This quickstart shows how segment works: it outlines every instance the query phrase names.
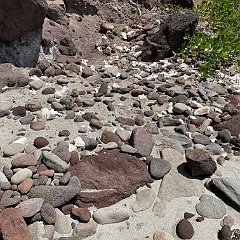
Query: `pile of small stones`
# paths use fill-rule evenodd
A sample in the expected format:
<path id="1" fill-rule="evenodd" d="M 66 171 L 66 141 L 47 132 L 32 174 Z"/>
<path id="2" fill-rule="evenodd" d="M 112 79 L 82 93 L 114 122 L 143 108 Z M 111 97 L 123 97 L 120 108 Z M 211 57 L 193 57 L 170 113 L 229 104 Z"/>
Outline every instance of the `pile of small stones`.
<path id="1" fill-rule="evenodd" d="M 0 174 L 0 205 L 1 231 L 4 240 L 25 239 L 77 239 L 83 239 L 96 233 L 98 224 L 107 224 L 125 221 L 131 217 L 131 211 L 136 213 L 151 208 L 157 195 L 151 188 L 137 192 L 136 200 L 131 209 L 111 207 L 111 205 L 135 193 L 139 187 L 146 185 L 150 187 L 151 182 L 162 179 L 171 172 L 172 162 L 163 156 L 164 150 L 170 146 L 157 145 L 162 155 L 156 155 L 156 140 L 159 135 L 169 138 L 171 149 L 186 157 L 185 168 L 190 177 L 205 178 L 217 173 L 219 177 L 210 179 L 206 184 L 207 188 L 221 193 L 236 207 L 240 207 L 240 180 L 222 177 L 217 165 L 224 165 L 225 161 L 240 159 L 240 97 L 238 89 L 231 82 L 231 76 L 227 79 L 201 79 L 197 70 L 201 63 L 188 59 L 168 59 L 149 64 L 139 62 L 125 49 L 120 58 L 114 58 L 108 63 L 89 65 L 84 61 L 76 63 L 51 63 L 46 60 L 40 61 L 36 68 L 29 70 L 29 77 L 22 85 L 35 100 L 26 100 L 26 104 L 15 104 L 9 101 L 1 102 L 0 109 L 0 119 L 15 120 L 22 128 L 17 139 L 1 147 L 3 159 L 9 159 L 10 164 L 5 164 Z M 196 211 L 200 216 L 195 221 L 203 221 L 205 217 L 215 219 L 222 219 L 222 228 L 217 234 L 219 239 L 239 239 L 240 230 L 236 229 L 231 230 L 234 221 L 230 216 L 226 216 L 226 209 L 223 201 L 210 195 L 205 194 L 200 197 L 200 203 L 196 205 Z M 194 216 L 190 213 L 185 213 L 184 218 L 177 224 L 176 231 L 177 236 L 182 239 L 194 239 L 194 228 L 188 220 Z M 49 122 L 61 119 L 66 127 L 58 130 L 58 136 L 61 140 L 51 143 L 54 140 L 40 134 L 47 128 Z M 101 176 L 111 180 L 116 169 L 120 169 L 117 181 L 124 181 L 120 178 L 123 171 L 127 172 L 129 184 L 120 183 L 127 189 L 123 194 L 116 182 L 103 182 Z M 160 231 L 153 235 L 153 239 L 175 239 L 169 233 Z M 105 189 L 105 195 L 83 192 L 88 188 L 97 190 Z M 26 136 L 26 128 L 37 135 L 31 142 Z M 14 81 L 9 81 L 8 87 L 2 90 L 9 91 L 15 85 Z M 124 163 L 126 168 L 137 170 L 136 176 L 124 169 Z M 94 171 L 99 171 L 99 176 L 92 175 Z M 39 96 L 46 101 L 38 100 L 35 96 Z M 112 188 L 116 189 L 115 193 L 109 192 Z M 78 130 L 72 131 L 71 124 Z M 114 165 L 110 159 L 115 159 Z M 127 163 L 122 159 L 128 159 Z"/>

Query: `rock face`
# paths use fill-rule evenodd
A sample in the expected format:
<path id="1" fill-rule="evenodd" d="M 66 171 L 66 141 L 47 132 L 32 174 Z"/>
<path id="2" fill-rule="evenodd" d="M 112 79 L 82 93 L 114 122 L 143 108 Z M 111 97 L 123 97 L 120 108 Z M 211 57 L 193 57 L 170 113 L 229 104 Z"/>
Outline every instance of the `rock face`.
<path id="1" fill-rule="evenodd" d="M 18 240 L 23 239 L 28 240 L 32 240 L 33 238 L 21 214 L 19 210 L 15 208 L 9 208 L 4 210 L 3 210 L 0 215 L 0 226 L 2 234 L 3 239 L 6 240 Z"/>
<path id="2" fill-rule="evenodd" d="M 192 176 L 198 176 L 211 175 L 215 172 L 217 168 L 216 163 L 206 151 L 202 149 L 187 149 L 186 152 L 186 157 L 187 165 L 189 169 Z"/>
<path id="3" fill-rule="evenodd" d="M 193 0 L 160 0 L 161 3 L 164 3 L 176 5 L 184 8 L 192 8 L 194 5 Z"/>
<path id="4" fill-rule="evenodd" d="M 0 29 L 0 63 L 10 62 L 16 66 L 22 67 L 33 66 L 37 63 L 42 37 L 42 25 L 47 12 L 47 2 L 44 0 L 18 0 L 16 1 L 12 0 L 8 1 L 0 0 L 0 20 L 1 24 Z"/>
<path id="5" fill-rule="evenodd" d="M 146 165 L 137 158 L 127 154 L 121 153 L 117 150 L 102 150 L 96 155 L 82 156 L 81 161 L 77 164 L 69 168 L 72 176 L 76 176 L 80 179 L 82 191 L 79 195 L 79 204 L 83 207 L 94 205 L 97 207 L 105 207 L 115 203 L 129 196 L 135 192 L 137 188 L 153 181 L 148 173 Z"/>
<path id="6" fill-rule="evenodd" d="M 163 58 L 171 56 L 172 52 L 173 51 L 179 48 L 181 48 L 186 41 L 184 39 L 187 33 L 191 37 L 197 25 L 198 21 L 196 14 L 190 11 L 187 11 L 183 13 L 177 13 L 170 16 L 164 23 L 160 25 L 159 30 L 152 36 L 146 40 L 141 49 L 142 53 L 139 58 L 144 61 L 153 61 L 159 59 L 163 59 Z"/>

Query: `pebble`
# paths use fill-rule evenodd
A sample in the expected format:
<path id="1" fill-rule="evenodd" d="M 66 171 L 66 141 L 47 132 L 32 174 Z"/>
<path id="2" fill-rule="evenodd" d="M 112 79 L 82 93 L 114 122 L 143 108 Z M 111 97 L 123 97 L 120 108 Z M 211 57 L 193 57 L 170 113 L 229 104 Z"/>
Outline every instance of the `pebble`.
<path id="1" fill-rule="evenodd" d="M 176 227 L 176 233 L 179 238 L 184 239 L 192 239 L 192 238 L 194 235 L 194 229 L 191 223 L 186 219 L 181 219 L 183 220 L 180 220 Z"/>
<path id="2" fill-rule="evenodd" d="M 30 190 L 33 185 L 33 180 L 30 178 L 26 178 L 23 182 L 18 185 L 18 191 L 22 194 L 27 194 Z"/>
<path id="3" fill-rule="evenodd" d="M 199 202 L 196 206 L 196 210 L 199 215 L 209 218 L 214 219 L 219 219 L 223 217 L 226 213 L 226 208 L 224 204 L 221 200 L 214 197 L 210 195 L 206 194 L 205 194 L 200 197 L 200 204 Z"/>
<path id="4" fill-rule="evenodd" d="M 23 144 L 19 143 L 13 143 L 8 145 L 4 147 L 3 147 L 2 151 L 3 151 L 4 156 L 9 157 L 15 155 L 15 154 L 24 152 L 25 146 Z"/>
<path id="5" fill-rule="evenodd" d="M 72 214 L 77 217 L 80 222 L 86 223 L 90 221 L 91 215 L 90 210 L 89 212 L 88 208 L 79 208 L 76 207 L 72 208 Z"/>
<path id="6" fill-rule="evenodd" d="M 93 218 L 96 223 L 104 225 L 105 224 L 111 224 L 125 221 L 129 219 L 130 217 L 130 212 L 128 208 L 120 207 L 109 207 L 105 208 L 97 209 L 93 214 Z"/>
<path id="7" fill-rule="evenodd" d="M 71 154 L 69 150 L 68 151 L 68 146 L 59 146 L 55 147 L 52 151 L 53 155 L 54 154 L 67 163 L 69 163 L 70 162 Z"/>
<path id="8" fill-rule="evenodd" d="M 126 129 L 118 128 L 115 133 L 121 138 L 121 140 L 125 142 L 128 141 L 131 135 L 131 133 L 130 132 L 125 130 Z"/>
<path id="9" fill-rule="evenodd" d="M 31 178 L 32 176 L 32 171 L 30 169 L 24 168 L 20 170 L 13 175 L 11 179 L 12 184 L 16 184 L 17 185 L 21 183 L 27 178 Z"/>
<path id="10" fill-rule="evenodd" d="M 43 87 L 44 83 L 42 80 L 33 80 L 35 81 L 31 81 L 29 84 L 29 85 L 32 89 L 37 90 L 41 89 Z"/>
<path id="11" fill-rule="evenodd" d="M 18 205 L 16 207 L 21 213 L 24 218 L 28 218 L 33 216 L 40 211 L 44 202 L 44 199 L 40 198 L 32 198 L 34 199 L 29 199 L 22 202 Z"/>
<path id="12" fill-rule="evenodd" d="M 135 154 L 137 151 L 137 149 L 132 147 L 131 145 L 125 144 L 121 146 L 120 145 L 120 150 L 123 152 L 131 154 Z"/>
<path id="13" fill-rule="evenodd" d="M 145 189 L 138 192 L 136 196 L 136 201 L 134 202 L 132 206 L 132 210 L 135 212 L 139 212 L 147 209 L 151 207 L 155 200 L 156 196 L 156 194 L 153 190 L 149 189 Z"/>
<path id="14" fill-rule="evenodd" d="M 37 161 L 34 155 L 32 154 L 25 154 L 21 156 L 13 159 L 11 162 L 11 164 L 13 168 L 22 168 L 26 167 L 33 166 L 37 165 Z"/>
<path id="15" fill-rule="evenodd" d="M 154 158 L 150 160 L 149 170 L 150 174 L 153 179 L 160 179 L 166 175 L 170 170 L 172 166 L 171 165 L 169 161 L 163 160 L 159 158 Z"/>
<path id="16" fill-rule="evenodd" d="M 37 148 L 41 148 L 46 147 L 49 143 L 49 142 L 46 138 L 42 137 L 38 137 L 34 139 L 34 141 L 33 145 Z"/>
<path id="17" fill-rule="evenodd" d="M 186 104 L 182 103 L 178 103 L 174 104 L 173 108 L 173 112 L 179 114 L 183 113 L 188 110 L 188 106 Z"/>
<path id="18" fill-rule="evenodd" d="M 20 118 L 20 120 L 19 120 L 22 125 L 26 125 L 31 124 L 31 123 L 34 119 L 35 118 L 33 114 L 29 113 L 25 116 Z"/>
<path id="19" fill-rule="evenodd" d="M 56 155 L 53 153 L 47 151 L 43 151 L 43 161 L 46 165 L 48 167 L 56 171 L 57 172 L 66 172 L 68 169 L 69 165 L 64 161 Z"/>
<path id="20" fill-rule="evenodd" d="M 31 122 L 30 124 L 30 128 L 35 131 L 39 131 L 45 129 L 45 122 L 41 121 L 37 121 L 39 122 Z"/>

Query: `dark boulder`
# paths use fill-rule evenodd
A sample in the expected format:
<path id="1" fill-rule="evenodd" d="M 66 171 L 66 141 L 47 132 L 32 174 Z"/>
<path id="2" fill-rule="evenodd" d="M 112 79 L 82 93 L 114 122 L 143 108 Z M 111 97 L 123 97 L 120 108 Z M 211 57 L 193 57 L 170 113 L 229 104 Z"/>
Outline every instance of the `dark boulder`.
<path id="1" fill-rule="evenodd" d="M 140 49 L 142 53 L 139 58 L 144 61 L 153 61 L 166 58 L 171 56 L 173 52 L 178 49 L 182 48 L 183 45 L 187 43 L 186 36 L 191 37 L 193 34 L 198 22 L 198 19 L 196 14 L 190 11 L 185 11 L 187 12 L 173 14 L 164 21 L 158 28 L 155 33 L 149 35 L 143 45 Z"/>

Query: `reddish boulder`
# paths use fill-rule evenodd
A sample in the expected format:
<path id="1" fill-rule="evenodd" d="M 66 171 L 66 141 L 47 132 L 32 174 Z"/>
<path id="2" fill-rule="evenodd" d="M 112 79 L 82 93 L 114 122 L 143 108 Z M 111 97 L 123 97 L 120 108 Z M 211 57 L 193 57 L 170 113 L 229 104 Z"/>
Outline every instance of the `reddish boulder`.
<path id="1" fill-rule="evenodd" d="M 100 207 L 105 207 L 115 203 L 133 194 L 140 187 L 152 182 L 152 180 L 147 170 L 147 166 L 137 158 L 124 153 L 120 153 L 119 150 L 102 150 L 95 155 L 82 156 L 80 162 L 75 165 L 70 167 L 71 176 L 77 176 L 81 183 L 81 191 L 78 197 L 78 206 L 83 207 L 93 206 Z M 89 189 L 93 191 L 84 191 Z"/>
<path id="2" fill-rule="evenodd" d="M 6 240 L 33 240 L 33 238 L 19 210 L 15 208 L 8 208 L 3 210 L 0 214 L 0 227 L 2 234 L 3 239 Z"/>

